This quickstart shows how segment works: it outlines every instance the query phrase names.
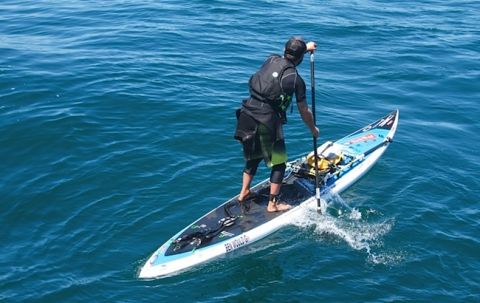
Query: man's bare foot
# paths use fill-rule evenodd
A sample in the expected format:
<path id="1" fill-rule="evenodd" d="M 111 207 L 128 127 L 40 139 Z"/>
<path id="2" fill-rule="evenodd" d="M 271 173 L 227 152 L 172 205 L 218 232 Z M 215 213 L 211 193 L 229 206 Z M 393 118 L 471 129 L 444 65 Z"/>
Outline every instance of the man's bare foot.
<path id="1" fill-rule="evenodd" d="M 273 202 L 269 202 L 267 208 L 267 212 L 279 212 L 288 210 L 292 208 L 292 206 L 288 204 L 280 202 L 275 203 Z"/>
<path id="2" fill-rule="evenodd" d="M 239 195 L 238 200 L 240 203 L 244 202 L 245 200 L 250 194 L 251 193 L 250 190 L 246 190 L 245 192 L 241 192 Z"/>

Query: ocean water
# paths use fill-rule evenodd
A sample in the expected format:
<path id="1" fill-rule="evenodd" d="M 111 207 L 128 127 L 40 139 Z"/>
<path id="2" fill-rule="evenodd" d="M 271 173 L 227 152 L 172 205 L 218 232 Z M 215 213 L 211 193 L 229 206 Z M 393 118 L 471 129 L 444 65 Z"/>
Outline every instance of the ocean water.
<path id="1" fill-rule="evenodd" d="M 479 144 L 480 60 L 480 5 L 479 1 L 286 1 L 154 1 L 2 0 L 0 8 L 0 302 L 480 302 L 480 169 Z M 302 219 L 264 239 L 220 258 L 171 277 L 145 281 L 137 278 L 138 271 L 151 253 L 174 234 L 239 191 L 243 161 L 239 144 L 233 138 L 236 109 L 248 94 L 247 80 L 268 54 L 281 53 L 285 42 L 293 34 L 318 43 L 315 61 L 317 108 L 320 142 L 337 139 L 396 109 L 401 110 L 399 127 L 394 142 L 369 174 L 339 197 L 333 197 L 330 206 L 343 212 L 323 216 L 307 211 Z M 295 108 L 285 129 L 289 155 L 292 160 L 311 150 L 311 137 Z M 310 80 L 308 59 L 298 69 L 309 87 Z M 262 166 L 255 182 L 267 177 L 269 170 Z"/>

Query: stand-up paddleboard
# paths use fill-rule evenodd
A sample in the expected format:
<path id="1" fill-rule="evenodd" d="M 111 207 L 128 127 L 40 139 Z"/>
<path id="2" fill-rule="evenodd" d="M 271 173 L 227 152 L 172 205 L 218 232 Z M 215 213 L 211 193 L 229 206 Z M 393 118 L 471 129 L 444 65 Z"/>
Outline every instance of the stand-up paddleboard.
<path id="1" fill-rule="evenodd" d="M 139 278 L 150 278 L 168 275 L 225 254 L 263 238 L 289 223 L 291 218 L 303 208 L 316 204 L 315 193 L 315 160 L 312 153 L 306 156 L 288 163 L 279 198 L 294 207 L 287 211 L 272 213 L 267 212 L 270 183 L 267 179 L 252 188 L 254 195 L 241 204 L 237 200 L 238 196 L 229 200 L 196 221 L 175 235 L 160 247 L 146 262 L 139 273 Z M 351 134 L 334 142 L 327 142 L 316 149 L 320 158 L 317 162 L 321 194 L 340 193 L 349 187 L 367 172 L 382 155 L 393 138 L 398 124 L 399 112 L 397 110 Z"/>

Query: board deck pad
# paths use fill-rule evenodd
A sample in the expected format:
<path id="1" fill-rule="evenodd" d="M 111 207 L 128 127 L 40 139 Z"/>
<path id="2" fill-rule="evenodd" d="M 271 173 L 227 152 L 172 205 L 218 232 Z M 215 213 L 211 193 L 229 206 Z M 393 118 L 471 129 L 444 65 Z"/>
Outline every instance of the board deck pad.
<path id="1" fill-rule="evenodd" d="M 267 206 L 269 201 L 270 182 L 266 181 L 251 189 L 254 193 L 254 197 L 243 202 L 243 207 L 235 197 L 200 219 L 192 225 L 179 236 L 179 238 L 199 232 L 206 232 L 214 230 L 220 227 L 219 220 L 231 215 L 237 218 L 232 226 L 225 227 L 214 237 L 210 241 L 199 244 L 193 242 L 178 250 L 173 243 L 166 252 L 166 256 L 183 253 L 221 242 L 225 240 L 242 234 L 267 222 L 288 211 L 278 212 L 267 212 Z M 296 176 L 292 174 L 284 180 L 279 197 L 280 201 L 290 204 L 294 207 L 297 206 L 314 194 L 305 184 L 307 181 L 313 189 L 314 185 L 312 181 Z M 299 179 L 305 179 L 300 182 Z"/>

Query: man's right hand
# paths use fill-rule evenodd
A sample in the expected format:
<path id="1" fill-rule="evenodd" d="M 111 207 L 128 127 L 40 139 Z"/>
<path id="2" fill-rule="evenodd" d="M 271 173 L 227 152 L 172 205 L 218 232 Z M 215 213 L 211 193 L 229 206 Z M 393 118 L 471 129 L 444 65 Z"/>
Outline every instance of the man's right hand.
<path id="1" fill-rule="evenodd" d="M 306 44 L 307 50 L 309 52 L 314 52 L 315 48 L 316 50 L 317 44 L 315 42 L 311 41 Z"/>

